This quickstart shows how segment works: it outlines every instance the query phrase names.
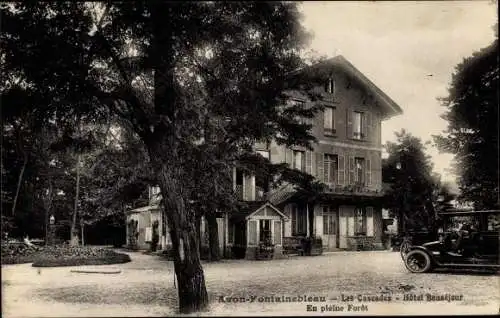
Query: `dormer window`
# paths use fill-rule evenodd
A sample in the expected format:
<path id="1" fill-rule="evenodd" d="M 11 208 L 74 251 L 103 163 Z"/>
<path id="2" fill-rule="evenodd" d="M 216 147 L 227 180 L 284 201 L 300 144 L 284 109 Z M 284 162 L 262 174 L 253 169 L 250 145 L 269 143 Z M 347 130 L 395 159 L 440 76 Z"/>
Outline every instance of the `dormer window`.
<path id="1" fill-rule="evenodd" d="M 335 83 L 334 79 L 330 77 L 325 85 L 325 91 L 330 94 L 335 94 Z"/>

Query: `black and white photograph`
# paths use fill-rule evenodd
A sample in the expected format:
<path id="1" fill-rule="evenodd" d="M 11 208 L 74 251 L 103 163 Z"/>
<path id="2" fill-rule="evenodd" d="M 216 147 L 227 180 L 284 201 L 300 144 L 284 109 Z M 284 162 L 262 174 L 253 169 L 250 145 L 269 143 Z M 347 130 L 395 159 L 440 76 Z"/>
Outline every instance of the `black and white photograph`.
<path id="1" fill-rule="evenodd" d="M 314 316 L 437 315 L 500 315 L 499 65 L 497 1 L 149 1 L 17 1 L 0 3 L 1 219 L 1 277 L 2 317 Z"/>

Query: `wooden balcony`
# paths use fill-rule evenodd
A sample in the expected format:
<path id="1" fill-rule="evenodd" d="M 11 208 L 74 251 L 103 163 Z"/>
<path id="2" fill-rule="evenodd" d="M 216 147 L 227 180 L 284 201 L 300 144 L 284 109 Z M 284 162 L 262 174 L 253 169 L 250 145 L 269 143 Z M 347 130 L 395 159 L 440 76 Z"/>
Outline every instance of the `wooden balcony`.
<path id="1" fill-rule="evenodd" d="M 340 185 L 332 183 L 326 183 L 326 188 L 324 192 L 327 193 L 337 194 L 344 195 L 368 195 L 379 196 L 383 195 L 383 191 L 381 189 L 374 186 L 367 186 L 363 183 L 359 183 L 351 185 Z"/>

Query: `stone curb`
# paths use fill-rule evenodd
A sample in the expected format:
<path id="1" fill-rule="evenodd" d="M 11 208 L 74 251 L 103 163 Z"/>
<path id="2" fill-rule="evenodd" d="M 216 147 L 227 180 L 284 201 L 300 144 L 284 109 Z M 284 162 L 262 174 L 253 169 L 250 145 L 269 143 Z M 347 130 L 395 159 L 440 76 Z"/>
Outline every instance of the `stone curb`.
<path id="1" fill-rule="evenodd" d="M 115 268 L 107 268 L 109 269 L 103 268 L 83 268 L 81 269 L 71 269 L 70 272 L 75 273 L 88 273 L 107 274 L 117 274 L 121 273 L 121 269 Z"/>

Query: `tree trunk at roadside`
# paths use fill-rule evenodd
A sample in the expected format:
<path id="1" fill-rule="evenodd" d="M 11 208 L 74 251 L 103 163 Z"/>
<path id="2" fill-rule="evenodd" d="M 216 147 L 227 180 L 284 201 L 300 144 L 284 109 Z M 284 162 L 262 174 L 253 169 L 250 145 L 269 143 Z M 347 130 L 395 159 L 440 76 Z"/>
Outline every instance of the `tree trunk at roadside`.
<path id="1" fill-rule="evenodd" d="M 212 261 L 219 261 L 221 257 L 220 254 L 219 240 L 218 227 L 216 215 L 212 213 L 208 213 L 206 216 L 207 223 L 208 227 L 209 245 L 209 260 Z"/>
<path id="2" fill-rule="evenodd" d="M 179 304 L 179 313 L 189 313 L 203 311 L 207 309 L 208 305 L 208 294 L 206 288 L 204 275 L 201 263 L 198 245 L 200 244 L 197 231 L 195 227 L 196 222 L 194 213 L 186 205 L 182 189 L 180 178 L 174 174 L 175 169 L 168 164 L 160 162 L 161 167 L 159 175 L 159 183 L 164 201 L 164 207 L 170 229 L 170 234 L 174 252 L 174 267 L 177 280 Z"/>
<path id="3" fill-rule="evenodd" d="M 81 245 L 83 246 L 85 245 L 84 241 L 85 243 L 84 236 L 84 223 L 81 223 Z"/>
<path id="4" fill-rule="evenodd" d="M 45 211 L 45 245 L 49 245 L 49 232 L 50 212 L 52 207 L 53 195 L 53 186 L 51 181 L 49 179 L 49 185 L 46 196 L 44 198 L 43 203 Z"/>
<path id="5" fill-rule="evenodd" d="M 73 246 L 78 246 L 79 242 L 78 235 L 78 231 L 76 227 L 78 210 L 79 197 L 80 183 L 80 168 L 81 154 L 77 154 L 76 173 L 76 190 L 74 204 L 74 208 L 71 225 L 71 229 L 70 236 L 71 234 L 70 245 Z"/>
<path id="6" fill-rule="evenodd" d="M 28 159 L 27 155 L 24 155 L 23 165 L 22 166 L 19 174 L 18 179 L 15 196 L 14 197 L 12 206 L 11 215 L 14 216 L 16 208 L 20 190 L 22 183 L 26 166 L 28 161 Z"/>

